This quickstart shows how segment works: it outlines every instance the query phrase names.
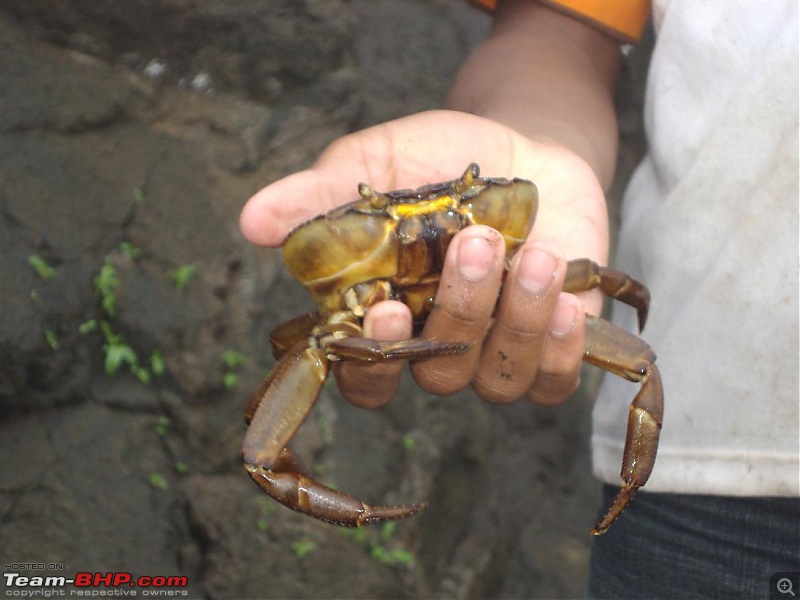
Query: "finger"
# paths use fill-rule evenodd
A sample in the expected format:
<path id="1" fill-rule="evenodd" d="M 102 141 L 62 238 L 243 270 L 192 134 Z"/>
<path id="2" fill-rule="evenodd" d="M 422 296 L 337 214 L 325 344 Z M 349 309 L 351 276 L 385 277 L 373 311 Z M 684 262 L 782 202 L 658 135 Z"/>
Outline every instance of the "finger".
<path id="1" fill-rule="evenodd" d="M 510 402 L 523 397 L 534 383 L 543 353 L 551 316 L 556 305 L 566 272 L 566 261 L 555 247 L 537 242 L 526 242 L 513 257 L 493 325 L 485 341 L 481 360 L 474 383 L 475 390 L 484 399 L 495 402 Z"/>
<path id="2" fill-rule="evenodd" d="M 473 378 L 480 357 L 481 345 L 496 304 L 504 267 L 505 245 L 502 237 L 495 229 L 478 225 L 465 228 L 454 237 L 446 256 L 434 308 L 426 322 L 421 337 L 436 340 L 471 343 L 471 347 L 466 353 L 429 359 L 412 363 L 412 373 L 419 386 L 430 392 L 441 395 L 451 394 L 467 386 Z"/>
<path id="3" fill-rule="evenodd" d="M 392 360 L 378 363 L 362 363 L 355 361 L 346 361 L 333 364 L 338 387 L 344 398 L 353 404 L 366 408 L 375 408 L 386 404 L 395 393 L 399 380 L 399 376 L 405 361 Z M 396 301 L 385 301 L 374 305 L 368 311 L 364 320 L 364 336 L 381 341 L 392 341 L 410 339 L 412 332 L 412 324 L 410 310 L 403 304 Z"/>
<path id="4" fill-rule="evenodd" d="M 556 405 L 566 400 L 579 385 L 585 338 L 585 315 L 582 304 L 578 298 L 572 294 L 560 293 L 549 324 L 540 366 L 534 383 L 528 395 L 531 400 L 540 405 Z"/>

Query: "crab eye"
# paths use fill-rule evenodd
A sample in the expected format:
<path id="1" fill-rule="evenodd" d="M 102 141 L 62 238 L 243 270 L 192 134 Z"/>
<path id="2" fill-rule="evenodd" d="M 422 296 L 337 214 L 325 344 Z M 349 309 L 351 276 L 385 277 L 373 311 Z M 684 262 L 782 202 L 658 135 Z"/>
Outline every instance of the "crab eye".
<path id="1" fill-rule="evenodd" d="M 531 181 L 516 179 L 511 182 L 490 182 L 486 188 L 465 202 L 465 209 L 471 217 L 474 224 L 481 224 L 489 226 L 502 233 L 510 250 L 514 248 L 526 239 L 535 218 L 538 204 L 538 194 L 536 186 Z"/>

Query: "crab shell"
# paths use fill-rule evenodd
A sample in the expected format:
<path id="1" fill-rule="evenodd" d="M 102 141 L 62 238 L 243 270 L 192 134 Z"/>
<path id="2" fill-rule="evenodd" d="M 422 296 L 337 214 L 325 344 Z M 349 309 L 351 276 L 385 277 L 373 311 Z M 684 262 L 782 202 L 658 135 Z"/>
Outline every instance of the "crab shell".
<path id="1" fill-rule="evenodd" d="M 416 322 L 423 321 L 432 303 L 447 248 L 454 234 L 468 225 L 480 224 L 492 227 L 504 236 L 509 258 L 526 238 L 534 222 L 538 205 L 537 188 L 532 182 L 522 179 L 477 178 L 477 166 L 471 166 L 461 179 L 411 190 L 378 194 L 366 185 L 359 186 L 360 199 L 308 221 L 290 234 L 283 247 L 285 263 L 293 276 L 309 290 L 322 315 L 348 308 L 345 291 L 373 281 L 389 281 L 392 288 L 391 297 L 405 302 L 410 308 Z"/>

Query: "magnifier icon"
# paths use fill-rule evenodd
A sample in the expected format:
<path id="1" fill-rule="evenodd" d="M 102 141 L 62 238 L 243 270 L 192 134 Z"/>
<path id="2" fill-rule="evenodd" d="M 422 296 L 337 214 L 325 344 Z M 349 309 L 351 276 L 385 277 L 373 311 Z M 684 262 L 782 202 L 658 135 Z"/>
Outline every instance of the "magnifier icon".
<path id="1" fill-rule="evenodd" d="M 795 594 L 793 590 L 793 585 L 792 581 L 788 578 L 782 578 L 777 581 L 776 586 L 778 591 L 782 594 L 789 594 L 793 597 L 795 597 Z"/>

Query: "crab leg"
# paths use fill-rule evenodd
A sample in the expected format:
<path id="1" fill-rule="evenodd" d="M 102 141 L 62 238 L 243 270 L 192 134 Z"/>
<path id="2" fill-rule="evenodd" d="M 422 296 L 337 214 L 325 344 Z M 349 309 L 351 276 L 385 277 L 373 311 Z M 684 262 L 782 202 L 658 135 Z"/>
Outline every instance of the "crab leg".
<path id="1" fill-rule="evenodd" d="M 312 347 L 308 336 L 285 353 L 253 395 L 244 416 L 249 425 L 244 441 L 243 456 L 246 470 L 255 483 L 271 497 L 288 507 L 321 520 L 340 525 L 353 526 L 408 517 L 426 508 L 427 502 L 408 505 L 372 507 L 349 495 L 328 487 L 314 480 L 298 457 L 286 446 L 315 404 L 329 371 L 330 359 L 377 361 L 404 358 L 421 358 L 445 353 L 462 352 L 469 347 L 463 343 L 438 343 L 427 340 L 411 340 L 400 342 L 380 342 L 359 337 L 332 340 L 328 338 L 317 347 Z"/>
<path id="2" fill-rule="evenodd" d="M 600 266 L 589 258 L 568 261 L 564 292 L 575 292 L 591 290 L 599 287 L 605 295 L 621 301 L 637 310 L 639 328 L 640 333 L 644 327 L 647 317 L 650 299 L 650 292 L 646 286 L 624 273 L 608 267 Z"/>
<path id="3" fill-rule="evenodd" d="M 351 496 L 323 485 L 312 478 L 308 471 L 291 449 L 287 448 L 282 450 L 277 460 L 270 470 L 256 465 L 247 465 L 248 472 L 255 483 L 274 499 L 292 509 L 333 524 L 356 527 L 371 523 L 405 518 L 422 510 L 427 506 L 426 502 L 402 506 L 370 506 Z"/>
<path id="4" fill-rule="evenodd" d="M 308 312 L 283 323 L 274 328 L 270 334 L 270 340 L 273 350 L 273 355 L 276 359 L 280 359 L 287 352 L 299 342 L 307 340 L 313 328 L 319 324 L 320 320 L 320 316 L 318 312 Z"/>
<path id="5" fill-rule="evenodd" d="M 269 468 L 277 462 L 280 452 L 284 449 L 313 407 L 329 372 L 329 361 L 324 352 L 317 348 L 309 347 L 307 341 L 298 343 L 281 358 L 253 395 L 245 413 L 245 418 L 249 425 L 243 443 L 243 457 L 246 465 L 258 465 Z"/>
<path id="6" fill-rule="evenodd" d="M 630 406 L 626 438 L 621 469 L 622 487 L 604 516 L 591 532 L 595 535 L 603 534 L 619 516 L 631 500 L 638 488 L 644 485 L 650 476 L 655 462 L 663 414 L 663 390 L 659 369 L 654 365 L 655 355 L 648 345 L 639 338 L 604 320 L 587 315 L 585 361 L 631 381 L 642 383 L 641 387 Z"/>
<path id="7" fill-rule="evenodd" d="M 373 339 L 360 337 L 348 337 L 340 339 L 332 340 L 326 344 L 327 350 L 331 353 L 335 354 L 338 360 L 354 360 L 368 362 L 379 362 L 384 360 L 403 359 L 422 359 L 464 352 L 470 348 L 470 343 L 460 342 L 438 342 L 434 340 L 417 338 L 392 342 L 378 341 Z"/>

